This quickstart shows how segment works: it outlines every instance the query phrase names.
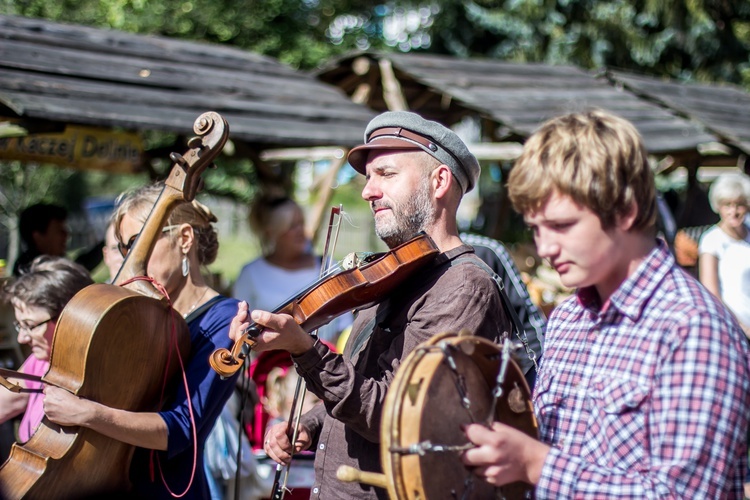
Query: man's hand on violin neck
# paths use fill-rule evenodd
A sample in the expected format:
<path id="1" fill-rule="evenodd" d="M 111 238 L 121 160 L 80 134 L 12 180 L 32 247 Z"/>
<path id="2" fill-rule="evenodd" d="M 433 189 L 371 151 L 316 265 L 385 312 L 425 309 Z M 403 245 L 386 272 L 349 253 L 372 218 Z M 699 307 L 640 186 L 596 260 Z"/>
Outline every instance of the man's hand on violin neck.
<path id="1" fill-rule="evenodd" d="M 314 339 L 300 327 L 298 323 L 288 314 L 274 314 L 266 311 L 254 310 L 251 314 L 251 320 L 265 328 L 257 338 L 258 343 L 252 350 L 259 351 L 278 349 L 285 350 L 295 357 L 302 354 L 314 346 Z"/>

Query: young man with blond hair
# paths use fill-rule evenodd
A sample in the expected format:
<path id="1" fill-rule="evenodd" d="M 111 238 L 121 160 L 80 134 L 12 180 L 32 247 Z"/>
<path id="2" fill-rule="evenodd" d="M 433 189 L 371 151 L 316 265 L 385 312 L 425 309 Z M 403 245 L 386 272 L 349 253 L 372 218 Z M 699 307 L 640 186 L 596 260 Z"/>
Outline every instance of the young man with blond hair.
<path id="1" fill-rule="evenodd" d="M 464 462 L 491 483 L 500 485 L 519 480 L 536 485 L 536 498 L 741 498 L 747 451 L 745 441 L 750 405 L 749 349 L 734 317 L 701 285 L 678 268 L 665 243 L 655 238 L 655 186 L 643 143 L 633 124 L 601 110 L 569 114 L 549 121 L 529 138 L 508 182 L 510 200 L 532 230 L 540 257 L 549 260 L 566 286 L 578 289 L 575 295 L 554 310 L 548 322 L 544 359 L 540 368 L 533 400 L 539 426 L 539 441 L 497 422 L 489 429 L 477 423 L 466 428 L 468 438 L 477 446 L 464 453 Z"/>

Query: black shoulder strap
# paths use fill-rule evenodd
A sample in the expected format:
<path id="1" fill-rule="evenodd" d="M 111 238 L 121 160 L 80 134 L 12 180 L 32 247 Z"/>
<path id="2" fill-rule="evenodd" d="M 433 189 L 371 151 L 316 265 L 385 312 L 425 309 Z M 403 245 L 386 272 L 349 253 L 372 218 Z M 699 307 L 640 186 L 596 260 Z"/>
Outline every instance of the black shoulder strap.
<path id="1" fill-rule="evenodd" d="M 185 322 L 189 323 L 200 316 L 217 302 L 225 297 L 221 295 L 217 295 L 199 307 L 192 311 L 185 317 Z"/>
<path id="2" fill-rule="evenodd" d="M 508 297 L 502 280 L 499 275 L 492 270 L 485 262 L 478 259 L 473 259 L 469 257 L 460 257 L 450 262 L 451 267 L 459 264 L 468 263 L 472 264 L 482 269 L 489 274 L 495 283 L 499 291 L 504 309 L 506 313 L 511 320 L 515 333 L 519 339 L 522 338 L 521 334 L 523 330 L 523 326 Z"/>

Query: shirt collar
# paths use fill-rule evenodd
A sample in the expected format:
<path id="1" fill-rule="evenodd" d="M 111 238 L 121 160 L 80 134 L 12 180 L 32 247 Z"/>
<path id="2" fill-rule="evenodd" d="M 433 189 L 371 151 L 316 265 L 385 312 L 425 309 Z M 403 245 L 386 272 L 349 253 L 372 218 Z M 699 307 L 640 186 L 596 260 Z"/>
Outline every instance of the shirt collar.
<path id="1" fill-rule="evenodd" d="M 593 310 L 600 314 L 605 314 L 612 306 L 633 321 L 638 321 L 648 301 L 653 294 L 657 286 L 664 278 L 675 263 L 674 259 L 667 246 L 661 239 L 657 239 L 657 243 L 655 247 L 638 267 L 615 291 L 599 311 L 599 298 L 594 286 L 579 289 L 576 293 L 579 304 L 586 309 Z"/>

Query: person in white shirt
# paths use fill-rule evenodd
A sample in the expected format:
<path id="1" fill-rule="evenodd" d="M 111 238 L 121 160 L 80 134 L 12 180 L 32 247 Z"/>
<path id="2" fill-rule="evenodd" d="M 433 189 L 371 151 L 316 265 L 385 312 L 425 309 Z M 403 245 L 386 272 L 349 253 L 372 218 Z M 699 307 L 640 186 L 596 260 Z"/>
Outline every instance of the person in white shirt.
<path id="1" fill-rule="evenodd" d="M 746 335 L 750 336 L 750 229 L 745 220 L 750 204 L 750 177 L 741 173 L 728 173 L 718 177 L 709 190 L 709 197 L 712 209 L 720 215 L 720 222 L 704 233 L 699 242 L 699 277 L 702 284 L 715 295 L 720 298 L 734 314 L 740 323 Z"/>
<path id="2" fill-rule="evenodd" d="M 263 255 L 243 266 L 233 288 L 232 294 L 234 298 L 245 301 L 254 309 L 273 311 L 290 300 L 294 296 L 319 279 L 320 275 L 321 259 L 313 253 L 311 243 L 305 232 L 305 223 L 302 208 L 288 196 L 269 199 L 261 198 L 252 207 L 249 220 L 251 228 L 260 240 Z M 337 335 L 352 322 L 352 314 L 341 316 L 319 330 L 317 335 L 323 339 L 335 343 Z"/>

